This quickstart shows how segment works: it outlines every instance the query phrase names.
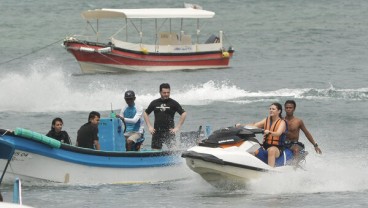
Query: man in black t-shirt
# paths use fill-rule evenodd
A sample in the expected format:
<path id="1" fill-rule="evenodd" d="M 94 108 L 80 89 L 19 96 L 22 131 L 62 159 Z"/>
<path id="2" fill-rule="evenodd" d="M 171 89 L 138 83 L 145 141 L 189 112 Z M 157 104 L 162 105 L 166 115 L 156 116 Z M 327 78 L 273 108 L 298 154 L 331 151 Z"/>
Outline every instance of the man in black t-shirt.
<path id="1" fill-rule="evenodd" d="M 173 148 L 175 145 L 175 133 L 179 131 L 186 118 L 186 113 L 178 102 L 170 98 L 170 86 L 167 82 L 160 85 L 160 96 L 162 97 L 152 101 L 144 113 L 144 118 L 147 125 L 149 131 L 152 135 L 151 149 L 162 149 L 162 144 L 165 143 L 169 148 Z M 153 111 L 154 113 L 154 126 L 153 128 L 149 119 L 149 114 Z M 175 126 L 174 117 L 176 112 L 181 115 L 177 126 Z"/>
<path id="2" fill-rule="evenodd" d="M 98 126 L 100 119 L 100 114 L 95 111 L 91 111 L 89 115 L 88 121 L 89 122 L 80 127 L 80 128 L 77 133 L 77 141 L 76 146 L 85 148 L 89 148 L 93 149 L 100 150 L 100 147 L 98 135 Z"/>

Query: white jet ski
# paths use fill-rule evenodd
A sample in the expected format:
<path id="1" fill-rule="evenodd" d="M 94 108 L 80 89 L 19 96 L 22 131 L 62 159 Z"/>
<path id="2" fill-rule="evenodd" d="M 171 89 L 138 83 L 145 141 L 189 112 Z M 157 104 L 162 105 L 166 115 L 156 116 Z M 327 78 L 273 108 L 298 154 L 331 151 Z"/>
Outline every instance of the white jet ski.
<path id="1" fill-rule="evenodd" d="M 281 172 L 294 169 L 304 160 L 307 153 L 305 150 L 301 157 L 297 161 L 291 156 L 293 155 L 290 149 L 285 149 L 280 157 L 276 159 L 276 167 L 274 168 L 270 166 L 252 154 L 260 147 L 260 144 L 256 138 L 255 134 L 259 133 L 263 133 L 263 129 L 247 128 L 239 128 L 229 127 L 214 131 L 208 138 L 199 143 L 199 145 L 193 147 L 182 153 L 182 157 L 186 159 L 186 162 L 189 168 L 200 175 L 205 180 L 213 186 L 223 188 L 229 185 L 234 188 L 238 186 L 242 187 L 250 180 L 258 178 L 268 172 Z"/>

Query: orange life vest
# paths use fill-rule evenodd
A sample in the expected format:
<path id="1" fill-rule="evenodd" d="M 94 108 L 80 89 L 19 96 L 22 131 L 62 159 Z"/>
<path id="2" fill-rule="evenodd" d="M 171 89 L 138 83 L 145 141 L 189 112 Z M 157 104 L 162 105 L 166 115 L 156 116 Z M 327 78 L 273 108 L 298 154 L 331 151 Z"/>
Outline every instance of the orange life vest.
<path id="1" fill-rule="evenodd" d="M 282 135 L 278 136 L 272 136 L 272 134 L 264 135 L 264 145 L 267 146 L 282 146 L 282 142 L 281 140 L 283 136 L 284 132 Z M 268 130 L 274 132 L 276 132 L 278 129 L 283 120 L 283 119 L 280 118 L 275 121 L 274 120 L 271 125 L 271 119 L 270 117 L 267 117 L 264 126 L 264 130 Z"/>

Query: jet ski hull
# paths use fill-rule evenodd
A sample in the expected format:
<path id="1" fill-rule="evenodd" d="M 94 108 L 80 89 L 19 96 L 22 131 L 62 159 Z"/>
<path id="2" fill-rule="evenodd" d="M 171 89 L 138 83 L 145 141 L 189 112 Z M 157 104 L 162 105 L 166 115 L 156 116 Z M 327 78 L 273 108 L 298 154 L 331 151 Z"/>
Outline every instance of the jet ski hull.
<path id="1" fill-rule="evenodd" d="M 243 147 L 216 148 L 196 146 L 189 149 L 182 154 L 186 161 L 187 166 L 193 171 L 199 174 L 207 182 L 217 188 L 227 188 L 233 189 L 245 187 L 248 182 L 252 180 L 257 179 L 270 172 L 281 172 L 289 170 L 293 168 L 292 166 L 284 166 L 273 168 L 266 164 L 258 158 L 247 152 Z"/>
<path id="2" fill-rule="evenodd" d="M 203 160 L 198 158 L 186 158 L 186 163 L 189 168 L 200 175 L 204 180 L 213 186 L 219 188 L 223 188 L 228 187 L 235 188 L 244 187 L 249 180 L 259 178 L 266 170 L 249 167 L 238 167 L 234 165 L 228 164 L 221 164 Z"/>

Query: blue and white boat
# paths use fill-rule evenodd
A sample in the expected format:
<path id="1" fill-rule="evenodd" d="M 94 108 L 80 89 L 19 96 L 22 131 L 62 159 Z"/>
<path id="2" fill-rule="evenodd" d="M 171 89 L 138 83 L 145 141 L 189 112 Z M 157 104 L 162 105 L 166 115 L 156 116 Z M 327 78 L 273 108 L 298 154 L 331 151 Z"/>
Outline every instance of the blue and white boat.
<path id="1" fill-rule="evenodd" d="M 188 177 L 189 172 L 185 167 L 180 151 L 155 151 L 151 150 L 129 151 L 125 151 L 125 141 L 120 120 L 115 118 L 102 118 L 99 125 L 99 142 L 101 146 L 101 150 L 97 150 L 82 148 L 62 143 L 46 136 L 29 130 L 18 128 L 14 131 L 0 130 L 2 143 L 0 145 L 9 144 L 14 146 L 15 152 L 10 162 L 7 172 L 11 178 L 18 177 L 24 181 L 43 180 L 68 184 L 86 184 L 143 183 L 151 183 L 182 179 Z"/>
<path id="2" fill-rule="evenodd" d="M 13 196 L 13 200 L 12 203 L 4 202 L 3 203 L 3 198 L 1 192 L 1 186 L 0 189 L 0 207 L 3 208 L 33 208 L 28 206 L 23 205 L 22 201 L 21 182 L 19 178 L 16 178 L 14 182 Z M 2 171 L 0 179 L 0 185 L 1 185 L 5 174 L 7 169 L 14 154 L 15 150 L 14 145 L 5 141 L 0 139 L 0 161 L 5 161 L 4 167 L 3 165 L 2 167 Z"/>

